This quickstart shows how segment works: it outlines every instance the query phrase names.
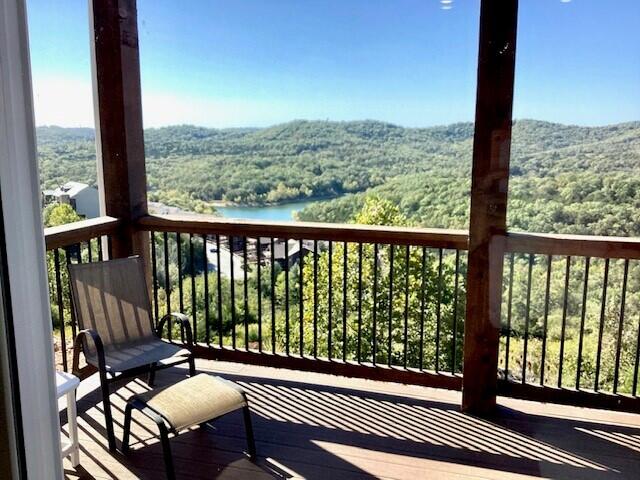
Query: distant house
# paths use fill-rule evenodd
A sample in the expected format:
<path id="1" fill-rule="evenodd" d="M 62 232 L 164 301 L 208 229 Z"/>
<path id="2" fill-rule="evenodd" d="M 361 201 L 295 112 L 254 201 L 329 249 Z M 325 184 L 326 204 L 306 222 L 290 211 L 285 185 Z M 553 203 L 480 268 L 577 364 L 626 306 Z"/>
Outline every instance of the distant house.
<path id="1" fill-rule="evenodd" d="M 54 190 L 47 190 L 43 192 L 43 202 L 45 205 L 55 202 L 62 204 L 70 204 L 78 214 L 86 218 L 94 218 L 100 216 L 98 189 L 86 184 L 72 181 Z"/>

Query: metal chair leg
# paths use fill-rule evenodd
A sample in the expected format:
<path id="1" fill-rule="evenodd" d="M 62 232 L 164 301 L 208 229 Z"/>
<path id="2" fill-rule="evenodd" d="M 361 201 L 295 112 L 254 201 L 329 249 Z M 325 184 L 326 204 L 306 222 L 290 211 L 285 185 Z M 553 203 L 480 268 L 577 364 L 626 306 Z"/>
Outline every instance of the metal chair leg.
<path id="1" fill-rule="evenodd" d="M 192 354 L 189 358 L 189 376 L 192 377 L 196 374 L 195 367 L 195 360 Z"/>
<path id="2" fill-rule="evenodd" d="M 106 376 L 106 372 L 102 371 L 100 374 L 101 389 L 103 405 L 109 449 L 112 453 L 116 451 L 116 443 L 113 424 L 113 420 L 111 408 L 110 395 L 110 388 Z"/>
<path id="3" fill-rule="evenodd" d="M 154 363 L 150 365 L 149 373 L 148 374 L 147 383 L 149 387 L 153 387 L 155 382 L 156 366 L 155 362 Z"/>
<path id="4" fill-rule="evenodd" d="M 244 422 L 245 426 L 247 441 L 248 449 L 248 453 L 251 460 L 255 460 L 256 454 L 255 440 L 252 425 L 251 417 L 249 407 L 245 406 L 243 409 Z"/>
<path id="5" fill-rule="evenodd" d="M 132 405 L 129 403 L 127 403 L 125 410 L 124 429 L 122 443 L 122 452 L 126 454 L 129 450 L 129 445 L 130 429 L 132 417 Z"/>
<path id="6" fill-rule="evenodd" d="M 163 422 L 159 422 L 158 425 L 160 432 L 161 442 L 163 450 L 163 454 L 166 472 L 166 476 L 168 480 L 175 480 L 175 471 L 174 469 L 171 451 L 168 435 L 168 431 L 166 427 Z"/>

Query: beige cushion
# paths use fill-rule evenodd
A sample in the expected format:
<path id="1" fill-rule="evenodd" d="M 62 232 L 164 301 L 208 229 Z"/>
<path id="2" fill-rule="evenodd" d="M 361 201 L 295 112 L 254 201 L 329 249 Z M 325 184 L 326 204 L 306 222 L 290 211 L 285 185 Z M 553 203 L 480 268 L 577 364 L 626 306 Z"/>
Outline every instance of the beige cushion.
<path id="1" fill-rule="evenodd" d="M 134 396 L 160 415 L 177 431 L 218 417 L 247 405 L 243 391 L 240 387 L 224 379 L 204 374 L 198 374 L 173 385 Z"/>

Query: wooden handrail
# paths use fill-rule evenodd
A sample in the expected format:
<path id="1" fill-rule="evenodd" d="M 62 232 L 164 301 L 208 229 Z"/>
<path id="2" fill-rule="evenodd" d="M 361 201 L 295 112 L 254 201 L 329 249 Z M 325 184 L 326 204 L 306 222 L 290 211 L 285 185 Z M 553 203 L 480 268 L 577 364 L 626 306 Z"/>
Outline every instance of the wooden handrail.
<path id="1" fill-rule="evenodd" d="M 466 230 L 432 229 L 408 227 L 399 227 L 303 222 L 279 222 L 230 219 L 206 215 L 186 214 L 188 215 L 149 215 L 138 220 L 137 227 L 142 230 L 201 234 L 255 237 L 275 237 L 295 239 L 318 240 L 406 245 L 463 250 L 467 249 L 468 235 Z"/>
<path id="2" fill-rule="evenodd" d="M 47 250 L 64 247 L 95 238 L 100 236 L 114 233 L 120 224 L 120 219 L 106 216 L 95 218 L 44 229 L 45 242 Z"/>
<path id="3" fill-rule="evenodd" d="M 526 233 L 510 232 L 507 235 L 506 251 L 512 253 L 528 253 L 567 256 L 575 256 L 605 258 L 640 259 L 640 238 L 634 237 L 615 237 L 580 235 L 558 234 Z"/>

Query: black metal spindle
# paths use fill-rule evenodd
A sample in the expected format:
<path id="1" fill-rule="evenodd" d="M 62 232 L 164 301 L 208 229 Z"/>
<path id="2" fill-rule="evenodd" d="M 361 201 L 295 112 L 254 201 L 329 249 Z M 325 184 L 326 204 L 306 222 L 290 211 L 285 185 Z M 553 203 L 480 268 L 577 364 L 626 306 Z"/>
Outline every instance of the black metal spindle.
<path id="1" fill-rule="evenodd" d="M 585 324 L 587 307 L 587 301 L 588 287 L 590 263 L 590 258 L 586 256 L 585 261 L 584 281 L 583 290 L 581 312 L 578 353 L 576 375 L 576 390 L 580 390 L 580 381 L 582 365 L 583 348 L 583 344 Z"/>
<path id="2" fill-rule="evenodd" d="M 154 315 L 155 325 L 157 326 L 159 319 L 159 313 L 158 290 L 158 273 L 157 266 L 156 243 L 156 236 L 155 232 L 150 232 L 151 242 L 152 271 L 153 283 L 154 309 Z"/>
<path id="3" fill-rule="evenodd" d="M 441 325 L 441 312 L 443 289 L 443 248 L 438 248 L 438 284 L 436 310 L 436 326 L 435 349 L 435 371 L 440 372 L 440 347 Z"/>
<path id="4" fill-rule="evenodd" d="M 613 386 L 613 393 L 616 394 L 618 390 L 622 344 L 622 338 L 624 326 L 624 322 L 626 301 L 626 297 L 628 278 L 629 264 L 629 260 L 625 258 L 624 265 L 623 280 L 621 298 L 619 321 L 616 344 L 616 351 Z"/>
<path id="5" fill-rule="evenodd" d="M 256 264 L 257 288 L 258 332 L 258 351 L 262 353 L 262 298 L 261 272 L 262 250 L 261 237 L 256 237 L 256 257 L 257 261 Z"/>
<path id="6" fill-rule="evenodd" d="M 603 279 L 603 289 L 602 293 L 600 317 L 598 339 L 598 344 L 596 358 L 596 365 L 594 385 L 594 391 L 598 391 L 599 387 L 599 383 L 601 364 L 602 348 L 604 331 L 606 308 L 607 297 L 608 281 L 610 264 L 610 260 L 608 257 L 605 261 L 605 265 Z"/>
<path id="7" fill-rule="evenodd" d="M 552 267 L 552 263 L 553 259 L 551 255 L 548 255 L 547 260 L 546 286 L 545 289 L 545 301 L 543 321 L 543 330 L 542 345 L 540 375 L 540 385 L 544 385 L 546 361 L 546 349 L 548 326 L 549 305 L 550 299 L 550 291 Z"/>
<path id="8" fill-rule="evenodd" d="M 71 295 L 71 289 L 69 284 L 68 295 L 68 300 L 70 308 L 70 320 L 72 332 L 72 336 L 75 340 L 77 334 L 76 323 L 75 309 L 73 307 L 73 301 Z M 68 267 L 71 263 L 71 256 L 68 249 L 65 249 L 67 270 L 68 272 Z M 78 244 L 78 263 L 82 263 L 81 258 L 81 244 Z"/>
<path id="9" fill-rule="evenodd" d="M 193 333 L 194 341 L 197 342 L 198 338 L 197 322 L 197 318 L 196 293 L 195 270 L 194 245 L 194 241 L 193 234 L 189 234 L 189 269 L 191 285 L 191 308 L 193 328 Z"/>
<path id="10" fill-rule="evenodd" d="M 303 279 L 304 261 L 304 243 L 301 238 L 299 241 L 299 279 L 298 277 L 299 286 L 299 353 L 301 357 L 304 357 L 304 305 L 303 301 L 304 289 Z"/>
<path id="11" fill-rule="evenodd" d="M 569 286 L 570 278 L 571 256 L 566 256 L 565 282 L 564 287 L 563 310 L 562 316 L 561 337 L 558 373 L 558 388 L 562 387 L 562 379 L 564 359 L 564 353 L 566 330 L 568 308 Z"/>
<path id="12" fill-rule="evenodd" d="M 513 291 L 514 269 L 515 256 L 512 252 L 510 255 L 510 265 L 508 293 L 507 318 L 507 326 L 505 346 L 505 376 L 509 376 L 509 362 L 510 350 L 511 328 L 512 309 Z"/>
<path id="13" fill-rule="evenodd" d="M 333 276 L 332 271 L 333 249 L 333 245 L 332 241 L 329 241 L 328 250 L 328 358 L 332 360 L 332 315 L 333 293 L 332 278 Z"/>
<path id="14" fill-rule="evenodd" d="M 457 363 L 457 334 L 458 312 L 459 283 L 460 257 L 460 250 L 455 250 L 455 272 L 454 287 L 453 310 L 452 340 L 451 365 L 451 372 L 453 375 L 456 371 Z"/>
<path id="15" fill-rule="evenodd" d="M 314 239 L 313 279 L 313 357 L 317 358 L 318 331 L 317 327 L 318 307 L 318 258 L 319 254 L 318 245 L 318 241 Z"/>
<path id="16" fill-rule="evenodd" d="M 56 247 L 54 250 L 54 266 L 58 312 L 60 327 L 61 353 L 62 353 L 63 368 L 66 373 L 68 370 L 67 350 L 66 341 L 66 335 L 65 328 L 64 311 L 63 294 L 61 277 L 60 264 L 59 251 Z"/>
<path id="17" fill-rule="evenodd" d="M 222 348 L 224 343 L 223 324 L 223 294 L 222 290 L 221 253 L 221 248 L 220 235 L 216 234 L 215 238 L 216 246 L 216 297 L 217 313 L 218 335 L 218 342 L 220 347 Z"/>
<path id="18" fill-rule="evenodd" d="M 234 236 L 228 236 L 229 251 L 230 265 L 230 286 L 231 308 L 231 313 L 232 343 L 232 347 L 235 351 L 236 347 L 236 324 L 237 320 L 236 318 L 235 295 L 235 287 L 234 256 Z"/>
<path id="19" fill-rule="evenodd" d="M 523 356 L 521 382 L 524 384 L 526 383 L 527 361 L 528 348 L 530 315 L 531 297 L 532 277 L 532 273 L 534 262 L 534 254 L 529 254 L 528 268 L 527 285 L 525 312 L 525 319 L 523 349 Z"/>
<path id="20" fill-rule="evenodd" d="M 166 314 L 171 313 L 171 286 L 170 281 L 169 260 L 168 236 L 167 232 L 163 232 L 163 253 L 165 276 L 165 285 L 166 307 Z"/>
<path id="21" fill-rule="evenodd" d="M 179 301 L 179 306 L 180 312 L 184 312 L 183 287 L 182 262 L 182 237 L 180 233 L 176 231 L 176 243 L 177 261 L 178 279 Z"/>
<path id="22" fill-rule="evenodd" d="M 202 238 L 203 242 L 203 247 L 202 251 L 203 259 L 203 272 L 204 294 L 204 303 L 205 335 L 205 341 L 207 345 L 210 345 L 210 326 L 209 283 L 208 267 L 207 246 L 207 242 L 208 236 L 204 234 Z"/>
<path id="23" fill-rule="evenodd" d="M 342 291 L 343 289 L 342 310 L 342 360 L 346 362 L 347 348 L 347 313 L 348 309 L 347 302 L 347 274 L 348 274 L 347 270 L 348 246 L 347 242 L 344 242 L 343 247 L 343 278 Z"/>
<path id="24" fill-rule="evenodd" d="M 98 259 L 99 261 L 103 261 L 103 256 L 102 241 L 103 241 L 102 237 L 98 237 L 97 240 L 98 255 Z"/>
<path id="25" fill-rule="evenodd" d="M 632 391 L 632 395 L 637 397 L 638 377 L 640 366 L 640 318 L 638 324 L 638 328 L 636 346 L 635 364 L 634 371 Z"/>
<path id="26" fill-rule="evenodd" d="M 393 304 L 394 292 L 393 288 L 394 274 L 394 253 L 395 255 L 394 245 L 390 244 L 389 247 L 389 286 L 388 315 L 388 327 L 387 350 L 388 354 L 387 361 L 388 366 L 391 366 L 392 362 L 392 352 L 393 330 Z"/>
<path id="27" fill-rule="evenodd" d="M 289 240 L 284 238 L 284 253 L 285 283 L 285 350 L 287 357 L 290 353 L 290 309 L 289 302 L 290 304 L 289 291 L 289 272 L 290 268 L 289 259 Z"/>
<path id="28" fill-rule="evenodd" d="M 245 346 L 245 350 L 248 351 L 249 347 L 249 341 L 248 320 L 249 312 L 248 289 L 248 244 L 247 246 L 248 241 L 247 237 L 243 237 L 243 298 L 244 302 L 243 307 L 244 339 Z"/>
<path id="29" fill-rule="evenodd" d="M 421 270 L 422 273 L 420 299 L 420 329 L 419 352 L 419 369 L 422 370 L 424 366 L 424 341 L 425 313 L 426 291 L 427 267 L 427 250 L 425 246 L 422 247 Z"/>
<path id="30" fill-rule="evenodd" d="M 363 244 L 359 242 L 358 247 L 358 292 L 357 331 L 357 362 L 360 363 L 361 362 L 362 346 L 362 287 L 363 267 L 362 260 L 363 248 Z"/>
<path id="31" fill-rule="evenodd" d="M 271 284 L 271 331 L 272 349 L 272 353 L 276 354 L 276 307 L 275 303 L 276 301 L 275 282 L 276 278 L 275 271 L 275 242 L 274 237 L 270 237 L 270 244 L 271 252 L 270 256 Z"/>
<path id="32" fill-rule="evenodd" d="M 373 272 L 374 276 L 373 283 L 372 329 L 372 362 L 375 367 L 377 361 L 377 314 L 378 296 L 377 292 L 378 276 L 378 254 L 379 248 L 378 243 L 374 244 L 373 265 Z"/>
<path id="33" fill-rule="evenodd" d="M 405 287 L 404 318 L 403 343 L 403 364 L 404 368 L 407 368 L 408 350 L 408 326 L 409 304 L 409 270 L 410 250 L 410 246 L 406 244 L 405 249 Z"/>
<path id="34" fill-rule="evenodd" d="M 92 243 L 93 239 L 89 239 L 87 242 L 87 248 L 88 258 L 88 262 L 91 263 L 93 262 L 92 249 Z"/>

